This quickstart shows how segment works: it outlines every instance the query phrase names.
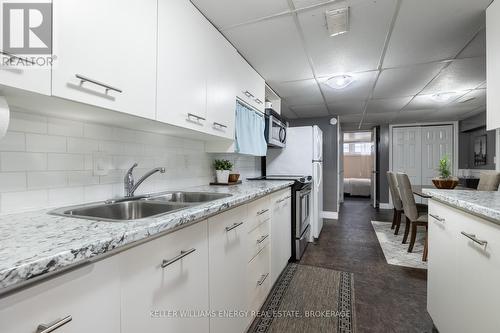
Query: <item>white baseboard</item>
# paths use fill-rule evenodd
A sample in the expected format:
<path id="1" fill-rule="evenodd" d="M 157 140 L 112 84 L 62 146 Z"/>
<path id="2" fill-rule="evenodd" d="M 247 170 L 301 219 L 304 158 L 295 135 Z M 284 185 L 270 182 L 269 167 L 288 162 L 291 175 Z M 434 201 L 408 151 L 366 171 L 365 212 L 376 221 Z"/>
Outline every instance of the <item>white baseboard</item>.
<path id="1" fill-rule="evenodd" d="M 379 203 L 379 208 L 382 209 L 391 209 L 394 207 L 389 203 Z"/>
<path id="2" fill-rule="evenodd" d="M 322 218 L 331 219 L 338 219 L 338 212 L 324 211 L 322 211 L 321 216 Z"/>

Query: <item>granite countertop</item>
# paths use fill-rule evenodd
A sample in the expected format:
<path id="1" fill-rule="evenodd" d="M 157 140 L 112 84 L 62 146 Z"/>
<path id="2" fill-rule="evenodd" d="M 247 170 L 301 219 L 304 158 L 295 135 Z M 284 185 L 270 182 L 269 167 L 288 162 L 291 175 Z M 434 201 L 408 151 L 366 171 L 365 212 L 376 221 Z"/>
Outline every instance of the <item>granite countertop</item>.
<path id="1" fill-rule="evenodd" d="M 48 215 L 46 210 L 0 216 L 0 293 L 13 288 L 20 284 L 45 274 L 62 270 L 124 246 L 170 230 L 174 231 L 185 225 L 198 221 L 222 211 L 292 185 L 293 181 L 269 181 L 264 180 L 244 182 L 240 185 L 230 186 L 201 186 L 181 189 L 185 191 L 230 193 L 232 196 L 185 209 L 177 212 L 158 217 L 126 222 L 105 222 Z"/>
<path id="2" fill-rule="evenodd" d="M 479 191 L 471 190 L 449 190 L 427 189 L 423 189 L 423 193 L 430 195 L 434 199 L 471 214 L 488 220 L 497 224 L 500 224 L 500 192 Z"/>

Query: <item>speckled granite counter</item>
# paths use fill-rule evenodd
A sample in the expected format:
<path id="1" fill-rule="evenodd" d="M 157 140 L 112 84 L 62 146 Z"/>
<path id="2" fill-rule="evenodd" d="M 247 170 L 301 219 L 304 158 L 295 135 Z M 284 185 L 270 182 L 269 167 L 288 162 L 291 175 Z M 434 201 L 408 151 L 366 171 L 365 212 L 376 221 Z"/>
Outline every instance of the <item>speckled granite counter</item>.
<path id="1" fill-rule="evenodd" d="M 471 191 L 469 190 L 447 190 L 427 189 L 423 189 L 423 193 L 430 195 L 434 199 L 469 213 L 488 220 L 497 224 L 500 224 L 500 192 Z"/>
<path id="2" fill-rule="evenodd" d="M 240 185 L 227 187 L 219 186 L 205 186 L 186 188 L 181 190 L 191 191 L 229 193 L 233 196 L 189 208 L 159 217 L 127 222 L 103 222 L 48 215 L 47 210 L 0 216 L 0 293 L 14 287 L 19 284 L 48 273 L 59 271 L 121 247 L 170 230 L 176 230 L 180 227 L 238 205 L 292 185 L 292 181 L 248 181 Z"/>

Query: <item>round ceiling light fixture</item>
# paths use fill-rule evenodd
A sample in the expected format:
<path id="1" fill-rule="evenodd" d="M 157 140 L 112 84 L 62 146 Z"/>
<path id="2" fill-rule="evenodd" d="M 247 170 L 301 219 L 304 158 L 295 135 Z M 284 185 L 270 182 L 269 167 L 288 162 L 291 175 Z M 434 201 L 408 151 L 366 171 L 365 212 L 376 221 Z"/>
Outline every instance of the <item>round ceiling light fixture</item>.
<path id="1" fill-rule="evenodd" d="M 455 96 L 456 96 L 456 93 L 454 92 L 442 92 L 444 93 L 439 93 L 432 95 L 432 99 L 438 102 L 445 103 L 443 102 L 447 102 Z"/>
<path id="2" fill-rule="evenodd" d="M 354 80 L 354 78 L 350 75 L 345 74 L 341 75 L 333 76 L 326 81 L 326 84 L 330 87 L 334 89 L 341 89 L 345 88 L 351 84 Z"/>
<path id="3" fill-rule="evenodd" d="M 338 121 L 337 118 L 331 118 L 330 123 L 333 127 L 334 126 L 336 125 Z"/>

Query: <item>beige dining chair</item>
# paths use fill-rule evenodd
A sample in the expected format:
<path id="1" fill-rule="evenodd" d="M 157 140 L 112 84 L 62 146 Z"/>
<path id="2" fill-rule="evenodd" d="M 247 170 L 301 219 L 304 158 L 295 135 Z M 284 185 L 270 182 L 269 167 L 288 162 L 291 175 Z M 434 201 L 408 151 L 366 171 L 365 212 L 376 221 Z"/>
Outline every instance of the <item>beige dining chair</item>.
<path id="1" fill-rule="evenodd" d="M 495 191 L 499 190 L 500 178 L 500 172 L 491 171 L 489 172 L 481 172 L 480 177 L 479 183 L 477 189 L 479 191 Z"/>
<path id="2" fill-rule="evenodd" d="M 410 241 L 408 249 L 408 252 L 412 252 L 415 244 L 418 226 L 422 226 L 426 228 L 426 234 L 424 247 L 424 251 L 422 259 L 423 261 L 427 261 L 427 251 L 428 253 L 427 240 L 428 218 L 427 212 L 423 211 L 419 211 L 418 207 L 416 203 L 410 181 L 408 175 L 403 173 L 397 173 L 396 176 L 403 206 L 404 213 L 406 217 L 407 228 L 406 232 L 411 224 L 411 232 Z"/>
<path id="3" fill-rule="evenodd" d="M 397 235 L 399 231 L 400 227 L 403 210 L 403 206 L 398 187 L 397 183 L 396 174 L 391 171 L 387 171 L 387 178 L 391 195 L 393 207 L 393 219 L 391 229 L 395 229 L 394 235 Z"/>

